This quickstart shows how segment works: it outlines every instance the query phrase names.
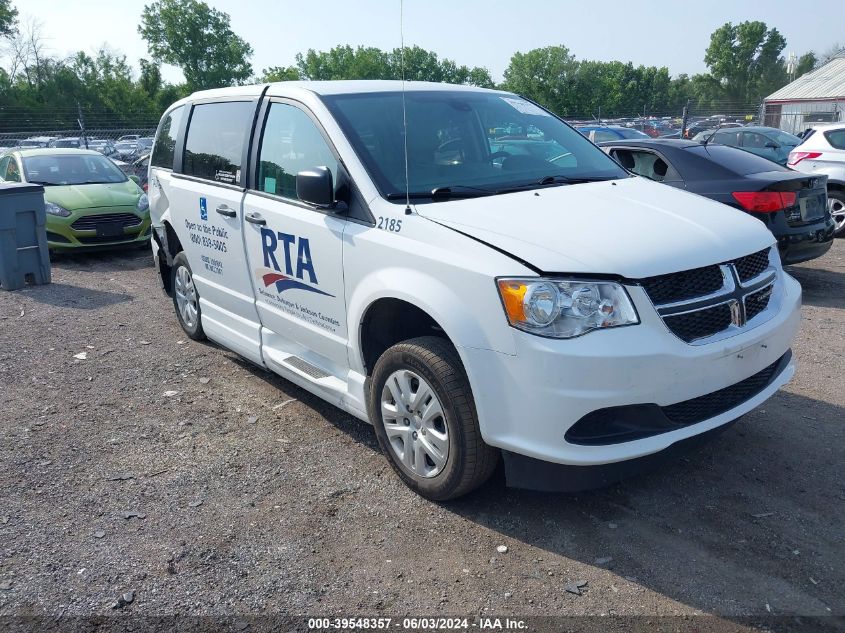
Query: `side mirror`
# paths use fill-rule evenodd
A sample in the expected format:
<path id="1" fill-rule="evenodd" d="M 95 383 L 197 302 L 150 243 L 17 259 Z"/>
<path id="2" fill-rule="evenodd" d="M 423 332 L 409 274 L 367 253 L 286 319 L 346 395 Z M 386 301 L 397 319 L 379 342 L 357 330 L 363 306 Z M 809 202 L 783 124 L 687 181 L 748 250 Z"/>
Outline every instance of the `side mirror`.
<path id="1" fill-rule="evenodd" d="M 334 197 L 334 187 L 332 173 L 327 167 L 322 166 L 298 172 L 296 176 L 296 189 L 297 195 L 300 200 L 314 205 L 321 208 L 332 208 L 335 202 Z"/>
<path id="2" fill-rule="evenodd" d="M 132 174 L 134 175 L 129 175 L 128 178 L 133 181 L 136 185 L 140 186 L 140 178 L 136 175 Z"/>
<path id="3" fill-rule="evenodd" d="M 779 149 L 780 145 L 775 142 L 771 141 L 770 141 L 765 144 L 766 149 L 767 148 L 772 149 Z"/>

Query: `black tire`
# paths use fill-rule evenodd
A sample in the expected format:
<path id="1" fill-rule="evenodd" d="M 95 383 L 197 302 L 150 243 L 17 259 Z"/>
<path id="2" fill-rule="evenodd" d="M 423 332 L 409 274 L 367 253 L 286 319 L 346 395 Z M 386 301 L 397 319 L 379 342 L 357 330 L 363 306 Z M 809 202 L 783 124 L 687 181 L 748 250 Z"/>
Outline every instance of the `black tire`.
<path id="1" fill-rule="evenodd" d="M 441 501 L 462 496 L 484 484 L 492 474 L 498 462 L 499 451 L 485 444 L 481 436 L 473 397 L 467 377 L 456 350 L 447 339 L 429 336 L 412 339 L 390 347 L 378 360 L 373 371 L 369 400 L 370 413 L 381 449 L 400 478 L 413 490 L 427 499 Z M 401 462 L 390 445 L 382 417 L 381 396 L 388 379 L 396 370 L 408 369 L 418 374 L 431 386 L 442 406 L 449 437 L 449 452 L 445 465 L 439 473 L 429 478 L 419 476 Z"/>
<path id="2" fill-rule="evenodd" d="M 845 205 L 845 192 L 838 190 L 828 190 L 828 198 L 838 201 L 844 205 Z M 839 237 L 841 238 L 845 237 L 845 223 L 834 233 L 835 237 Z"/>
<path id="3" fill-rule="evenodd" d="M 179 309 L 178 300 L 176 289 L 176 281 L 180 268 L 186 268 L 192 279 L 192 271 L 184 252 L 180 252 L 174 259 L 171 269 L 171 282 L 173 306 L 180 325 L 188 337 L 196 341 L 204 340 L 206 337 L 202 327 L 201 309 L 199 303 L 199 295 L 196 291 L 196 312 L 197 316 L 195 324 L 189 325 L 184 319 Z"/>

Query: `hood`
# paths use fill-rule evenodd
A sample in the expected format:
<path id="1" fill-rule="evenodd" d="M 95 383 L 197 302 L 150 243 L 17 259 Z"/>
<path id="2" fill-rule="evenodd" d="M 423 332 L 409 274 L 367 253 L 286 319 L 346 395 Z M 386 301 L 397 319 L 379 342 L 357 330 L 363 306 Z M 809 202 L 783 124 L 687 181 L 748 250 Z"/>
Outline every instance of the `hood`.
<path id="1" fill-rule="evenodd" d="M 142 192 L 132 180 L 121 183 L 91 184 L 77 185 L 45 186 L 45 199 L 72 211 L 79 209 L 127 206 L 135 207 Z"/>
<path id="2" fill-rule="evenodd" d="M 743 212 L 699 196 L 639 177 L 618 180 L 551 187 L 531 191 L 416 206 L 419 215 L 483 241 L 549 273 L 609 274 L 632 278 L 642 278 L 719 263 L 755 252 L 772 245 L 775 240 L 763 223 Z"/>

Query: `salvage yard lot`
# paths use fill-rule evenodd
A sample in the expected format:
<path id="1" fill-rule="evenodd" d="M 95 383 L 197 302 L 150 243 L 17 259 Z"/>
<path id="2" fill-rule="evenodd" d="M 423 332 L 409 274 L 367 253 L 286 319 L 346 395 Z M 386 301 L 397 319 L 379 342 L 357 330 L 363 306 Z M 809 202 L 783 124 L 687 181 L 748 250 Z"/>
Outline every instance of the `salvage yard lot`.
<path id="1" fill-rule="evenodd" d="M 67 256 L 54 263 L 53 284 L 0 295 L 0 615 L 89 615 L 99 613 L 244 615 L 270 613 L 323 615 L 548 614 L 845 614 L 845 494 L 843 430 L 845 423 L 845 239 L 821 259 L 789 269 L 804 286 L 803 327 L 794 348 L 799 371 L 790 385 L 701 450 L 656 472 L 603 490 L 573 495 L 548 495 L 505 489 L 500 476 L 468 498 L 440 505 L 422 500 L 400 482 L 379 452 L 372 428 L 321 400 L 211 344 L 186 339 L 157 283 L 149 253 Z M 580 596 L 565 587 L 586 581 Z M 117 601 L 131 591 L 131 604 Z"/>

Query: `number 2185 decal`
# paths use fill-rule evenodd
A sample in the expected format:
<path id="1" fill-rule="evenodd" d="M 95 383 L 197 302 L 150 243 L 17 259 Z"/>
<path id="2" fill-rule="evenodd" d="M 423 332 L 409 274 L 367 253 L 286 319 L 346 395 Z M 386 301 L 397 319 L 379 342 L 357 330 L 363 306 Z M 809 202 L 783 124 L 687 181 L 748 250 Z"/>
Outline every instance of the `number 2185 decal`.
<path id="1" fill-rule="evenodd" d="M 380 216 L 378 219 L 378 223 L 377 228 L 393 232 L 400 232 L 402 227 L 402 220 L 393 218 L 387 218 Z"/>

